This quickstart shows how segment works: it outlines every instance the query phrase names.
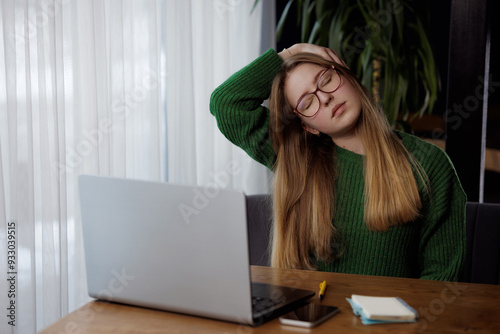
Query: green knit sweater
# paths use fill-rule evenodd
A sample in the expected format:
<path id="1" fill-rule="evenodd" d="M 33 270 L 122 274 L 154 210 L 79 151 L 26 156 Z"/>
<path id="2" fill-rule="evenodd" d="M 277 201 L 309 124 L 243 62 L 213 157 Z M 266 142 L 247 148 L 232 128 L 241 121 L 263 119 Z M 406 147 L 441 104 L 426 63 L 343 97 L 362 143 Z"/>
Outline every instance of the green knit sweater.
<path id="1" fill-rule="evenodd" d="M 336 209 L 333 224 L 339 232 L 343 251 L 342 255 L 331 263 L 316 262 L 318 269 L 324 271 L 370 275 L 391 276 L 453 281 L 457 279 L 462 269 L 465 252 L 465 211 L 466 197 L 452 164 L 445 152 L 435 146 L 410 135 L 397 132 L 406 148 L 415 156 L 425 170 L 430 182 L 430 197 L 425 191 L 421 191 L 423 206 L 419 219 L 401 226 L 392 227 L 386 232 L 369 231 L 363 220 L 364 197 L 363 156 L 336 146 L 336 167 L 339 175 L 336 185 Z M 281 67 L 282 61 L 275 51 L 271 49 L 232 76 L 212 93 L 210 104 L 210 111 L 216 118 L 219 129 L 231 142 L 245 150 L 252 158 L 272 169 L 276 156 L 269 139 L 268 127 L 269 111 L 262 103 L 269 97 L 272 80 Z"/>

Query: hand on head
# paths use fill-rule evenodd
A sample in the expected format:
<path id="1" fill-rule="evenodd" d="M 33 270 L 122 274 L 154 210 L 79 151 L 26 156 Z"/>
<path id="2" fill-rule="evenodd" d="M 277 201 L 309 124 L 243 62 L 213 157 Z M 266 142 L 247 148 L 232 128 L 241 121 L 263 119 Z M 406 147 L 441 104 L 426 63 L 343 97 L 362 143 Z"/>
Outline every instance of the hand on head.
<path id="1" fill-rule="evenodd" d="M 316 54 L 326 59 L 336 61 L 334 62 L 339 63 L 346 67 L 348 67 L 343 60 L 338 56 L 337 52 L 328 48 L 320 46 L 314 44 L 304 43 L 293 44 L 291 47 L 285 49 L 279 53 L 280 57 L 285 60 L 291 56 L 300 53 L 311 53 Z"/>

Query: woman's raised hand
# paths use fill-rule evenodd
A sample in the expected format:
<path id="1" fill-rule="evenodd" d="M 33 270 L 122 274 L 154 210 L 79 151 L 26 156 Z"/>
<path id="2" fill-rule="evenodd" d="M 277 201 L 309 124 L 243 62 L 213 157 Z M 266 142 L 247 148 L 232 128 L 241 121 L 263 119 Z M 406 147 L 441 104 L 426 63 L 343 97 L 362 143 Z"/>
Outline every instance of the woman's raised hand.
<path id="1" fill-rule="evenodd" d="M 337 52 L 328 48 L 320 46 L 314 44 L 304 43 L 299 43 L 285 49 L 279 53 L 280 57 L 284 60 L 293 55 L 300 53 L 313 53 L 318 55 L 326 59 L 334 61 L 343 65 L 347 67 L 344 61 L 338 56 Z"/>

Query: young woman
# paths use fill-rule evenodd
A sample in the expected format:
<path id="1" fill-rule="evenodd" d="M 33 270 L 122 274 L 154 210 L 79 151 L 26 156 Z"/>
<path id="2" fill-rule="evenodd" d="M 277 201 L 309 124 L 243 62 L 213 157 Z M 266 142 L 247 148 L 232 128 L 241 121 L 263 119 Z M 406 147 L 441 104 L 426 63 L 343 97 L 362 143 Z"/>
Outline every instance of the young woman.
<path id="1" fill-rule="evenodd" d="M 211 112 L 216 117 L 219 128 L 230 141 L 244 149 L 250 156 L 274 171 L 272 251 L 271 264 L 276 267 L 310 269 L 348 273 L 444 280 L 456 280 L 461 272 L 465 251 L 465 209 L 466 197 L 450 160 L 442 150 L 413 136 L 391 130 L 386 118 L 353 74 L 332 50 L 309 44 L 297 44 L 278 53 L 271 49 L 231 77 L 213 92 L 210 103 Z M 268 99 L 268 108 L 261 104 Z"/>

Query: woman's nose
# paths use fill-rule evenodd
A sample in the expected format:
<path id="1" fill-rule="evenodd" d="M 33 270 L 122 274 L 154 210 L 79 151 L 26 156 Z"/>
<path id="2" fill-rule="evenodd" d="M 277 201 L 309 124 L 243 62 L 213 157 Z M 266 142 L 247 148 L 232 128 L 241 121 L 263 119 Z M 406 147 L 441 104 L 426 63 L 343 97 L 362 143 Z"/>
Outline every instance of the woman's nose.
<path id="1" fill-rule="evenodd" d="M 318 91 L 317 94 L 317 96 L 319 100 L 321 105 L 327 105 L 333 100 L 333 96 L 331 93 L 327 93 L 320 91 Z"/>

